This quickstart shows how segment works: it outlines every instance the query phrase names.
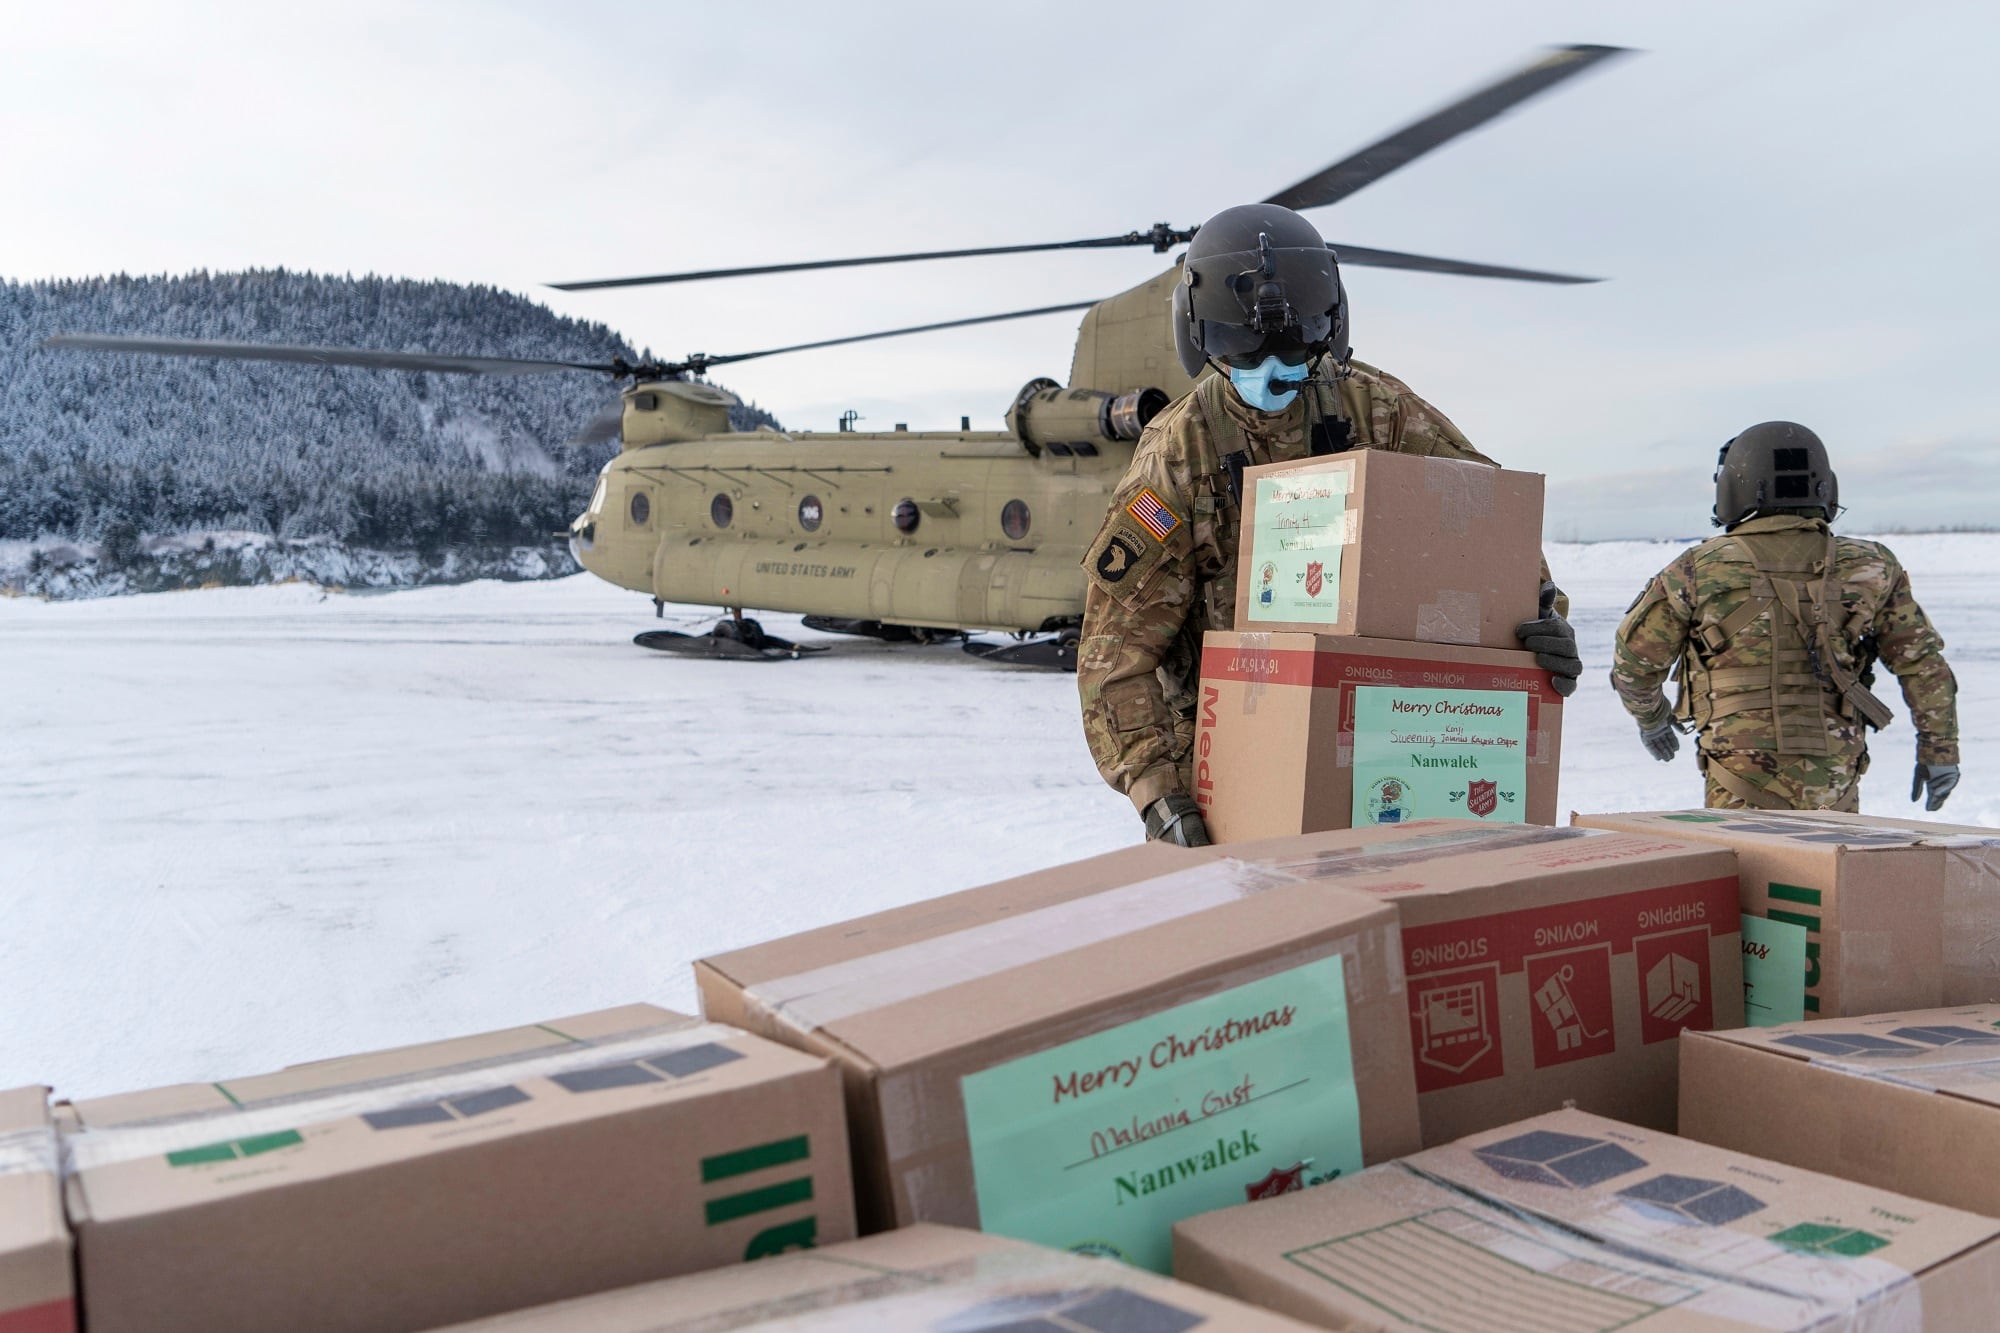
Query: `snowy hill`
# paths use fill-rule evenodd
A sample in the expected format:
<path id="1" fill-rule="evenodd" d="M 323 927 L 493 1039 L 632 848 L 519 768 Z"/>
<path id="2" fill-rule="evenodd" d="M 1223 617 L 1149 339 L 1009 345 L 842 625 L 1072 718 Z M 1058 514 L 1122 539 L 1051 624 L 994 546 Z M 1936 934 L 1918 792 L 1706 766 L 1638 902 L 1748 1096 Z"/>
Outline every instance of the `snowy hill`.
<path id="1" fill-rule="evenodd" d="M 161 569 L 147 540 L 221 531 L 415 557 L 404 565 L 434 574 L 454 551 L 458 576 L 518 568 L 517 545 L 545 551 L 551 573 L 574 570 L 552 538 L 586 502 L 592 477 L 616 445 L 569 450 L 561 444 L 616 393 L 611 379 L 590 374 L 474 377 L 44 350 L 38 343 L 53 332 L 98 332 L 600 361 L 636 353 L 608 327 L 563 318 L 530 300 L 489 287 L 389 279 L 325 277 L 279 270 L 179 277 L 119 277 L 0 286 L 0 541 L 36 542 L 44 559 L 29 570 L 32 548 L 16 547 L 12 571 L 0 562 L 0 581 L 27 591 L 78 594 L 175 585 L 182 564 L 189 583 L 236 581 L 244 566 L 186 561 Z M 52 558 L 61 567 L 88 566 L 65 580 L 41 577 Z M 738 427 L 770 417 L 746 407 Z"/>

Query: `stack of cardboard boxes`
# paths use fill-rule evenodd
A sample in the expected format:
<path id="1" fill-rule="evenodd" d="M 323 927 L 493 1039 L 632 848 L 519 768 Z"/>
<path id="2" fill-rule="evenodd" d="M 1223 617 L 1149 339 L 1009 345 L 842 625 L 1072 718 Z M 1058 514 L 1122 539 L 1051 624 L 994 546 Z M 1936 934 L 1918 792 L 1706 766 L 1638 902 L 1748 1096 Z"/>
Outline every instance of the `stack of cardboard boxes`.
<path id="1" fill-rule="evenodd" d="M 1225 842 L 1436 817 L 1554 825 L 1563 700 L 1515 634 L 1538 610 L 1543 478 L 1458 460 L 1364 451 L 1245 471 L 1234 632 L 1209 632 L 1203 644 L 1192 781 L 1212 836 Z"/>
<path id="2" fill-rule="evenodd" d="M 1599 816 L 1600 829 L 1430 820 L 1187 849 L 1146 845 L 702 960 L 703 1020 L 642 1005 L 240 1079 L 56 1104 L 38 1087 L 0 1095 L 0 1333 L 214 1330 L 651 1329 L 663 1327 L 1365 1329 L 1978 1327 L 2000 1303 L 2000 1156 L 2000 886 L 2000 842 L 1982 831 L 1828 816 Z M 1753 918 L 1800 932 L 1752 996 L 1791 1022 L 1745 1028 L 1743 957 L 1786 937 L 1744 931 Z M 1946 1006 L 1863 1017 L 1854 1007 L 1910 995 Z"/>

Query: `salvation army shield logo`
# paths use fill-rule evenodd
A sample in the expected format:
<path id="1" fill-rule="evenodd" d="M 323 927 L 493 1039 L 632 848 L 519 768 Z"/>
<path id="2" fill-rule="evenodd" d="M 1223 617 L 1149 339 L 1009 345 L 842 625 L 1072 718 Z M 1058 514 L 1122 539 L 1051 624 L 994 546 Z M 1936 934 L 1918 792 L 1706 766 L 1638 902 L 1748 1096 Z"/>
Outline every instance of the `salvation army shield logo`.
<path id="1" fill-rule="evenodd" d="M 1303 1176 L 1307 1163 L 1303 1161 L 1290 1168 L 1275 1168 L 1265 1177 L 1244 1187 L 1247 1201 L 1254 1202 L 1302 1190 L 1304 1186 Z"/>
<path id="2" fill-rule="evenodd" d="M 1306 591 L 1309 597 L 1318 598 L 1322 593 L 1324 586 L 1324 573 L 1323 562 L 1315 561 L 1307 564 L 1305 579 Z"/>
<path id="3" fill-rule="evenodd" d="M 1466 797 L 1466 807 L 1469 813 L 1483 818 L 1493 813 L 1497 808 L 1497 785 L 1495 781 L 1474 779 L 1469 782 Z"/>

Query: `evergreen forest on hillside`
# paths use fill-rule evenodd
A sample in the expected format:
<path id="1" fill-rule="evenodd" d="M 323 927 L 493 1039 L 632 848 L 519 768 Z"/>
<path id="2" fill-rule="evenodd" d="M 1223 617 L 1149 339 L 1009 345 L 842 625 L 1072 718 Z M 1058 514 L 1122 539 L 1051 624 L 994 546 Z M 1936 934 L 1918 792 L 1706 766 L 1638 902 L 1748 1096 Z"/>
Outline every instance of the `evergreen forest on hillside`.
<path id="1" fill-rule="evenodd" d="M 565 449 L 564 442 L 618 391 L 614 380 L 588 373 L 484 377 L 51 350 L 38 346 L 51 333 L 111 333 L 590 361 L 635 357 L 634 350 L 607 326 L 564 318 L 525 298 L 490 287 L 375 277 L 332 277 L 277 271 L 0 284 L 0 539 L 63 539 L 126 546 L 139 537 L 228 529 L 286 539 L 327 538 L 355 548 L 422 552 L 548 544 L 588 500 L 593 478 L 617 444 Z M 734 409 L 738 429 L 774 421 L 752 406 Z"/>

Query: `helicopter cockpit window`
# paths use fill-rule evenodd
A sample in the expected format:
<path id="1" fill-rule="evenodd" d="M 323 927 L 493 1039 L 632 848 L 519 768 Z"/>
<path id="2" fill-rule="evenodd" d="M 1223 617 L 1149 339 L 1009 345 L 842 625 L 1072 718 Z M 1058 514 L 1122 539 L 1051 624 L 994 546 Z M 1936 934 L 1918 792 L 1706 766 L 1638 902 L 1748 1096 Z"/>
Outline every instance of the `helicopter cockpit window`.
<path id="1" fill-rule="evenodd" d="M 650 499 L 645 491 L 635 491 L 630 498 L 628 510 L 632 523 L 636 526 L 646 525 L 650 515 Z"/>
<path id="2" fill-rule="evenodd" d="M 797 514 L 800 528 L 808 532 L 816 531 L 821 525 L 823 518 L 823 507 L 819 498 L 808 494 L 799 503 Z"/>
<path id="3" fill-rule="evenodd" d="M 653 393 L 642 393 L 634 396 L 633 403 L 636 410 L 645 411 L 657 410 L 659 404 L 658 395 Z"/>
<path id="4" fill-rule="evenodd" d="M 904 498 L 897 503 L 892 512 L 892 521 L 897 531 L 906 535 L 913 533 L 918 527 L 921 517 L 921 512 L 914 499 Z"/>
<path id="5" fill-rule="evenodd" d="M 1025 502 L 1017 498 L 1007 502 L 1002 509 L 1000 519 L 1002 530 L 1009 539 L 1017 541 L 1025 538 L 1031 527 L 1031 511 Z"/>
<path id="6" fill-rule="evenodd" d="M 717 529 L 727 529 L 733 520 L 733 503 L 729 495 L 717 493 L 712 499 L 710 509 L 711 521 Z"/>
<path id="7" fill-rule="evenodd" d="M 608 481 L 600 476 L 587 512 L 594 514 L 601 513 L 607 496 L 608 488 Z"/>

